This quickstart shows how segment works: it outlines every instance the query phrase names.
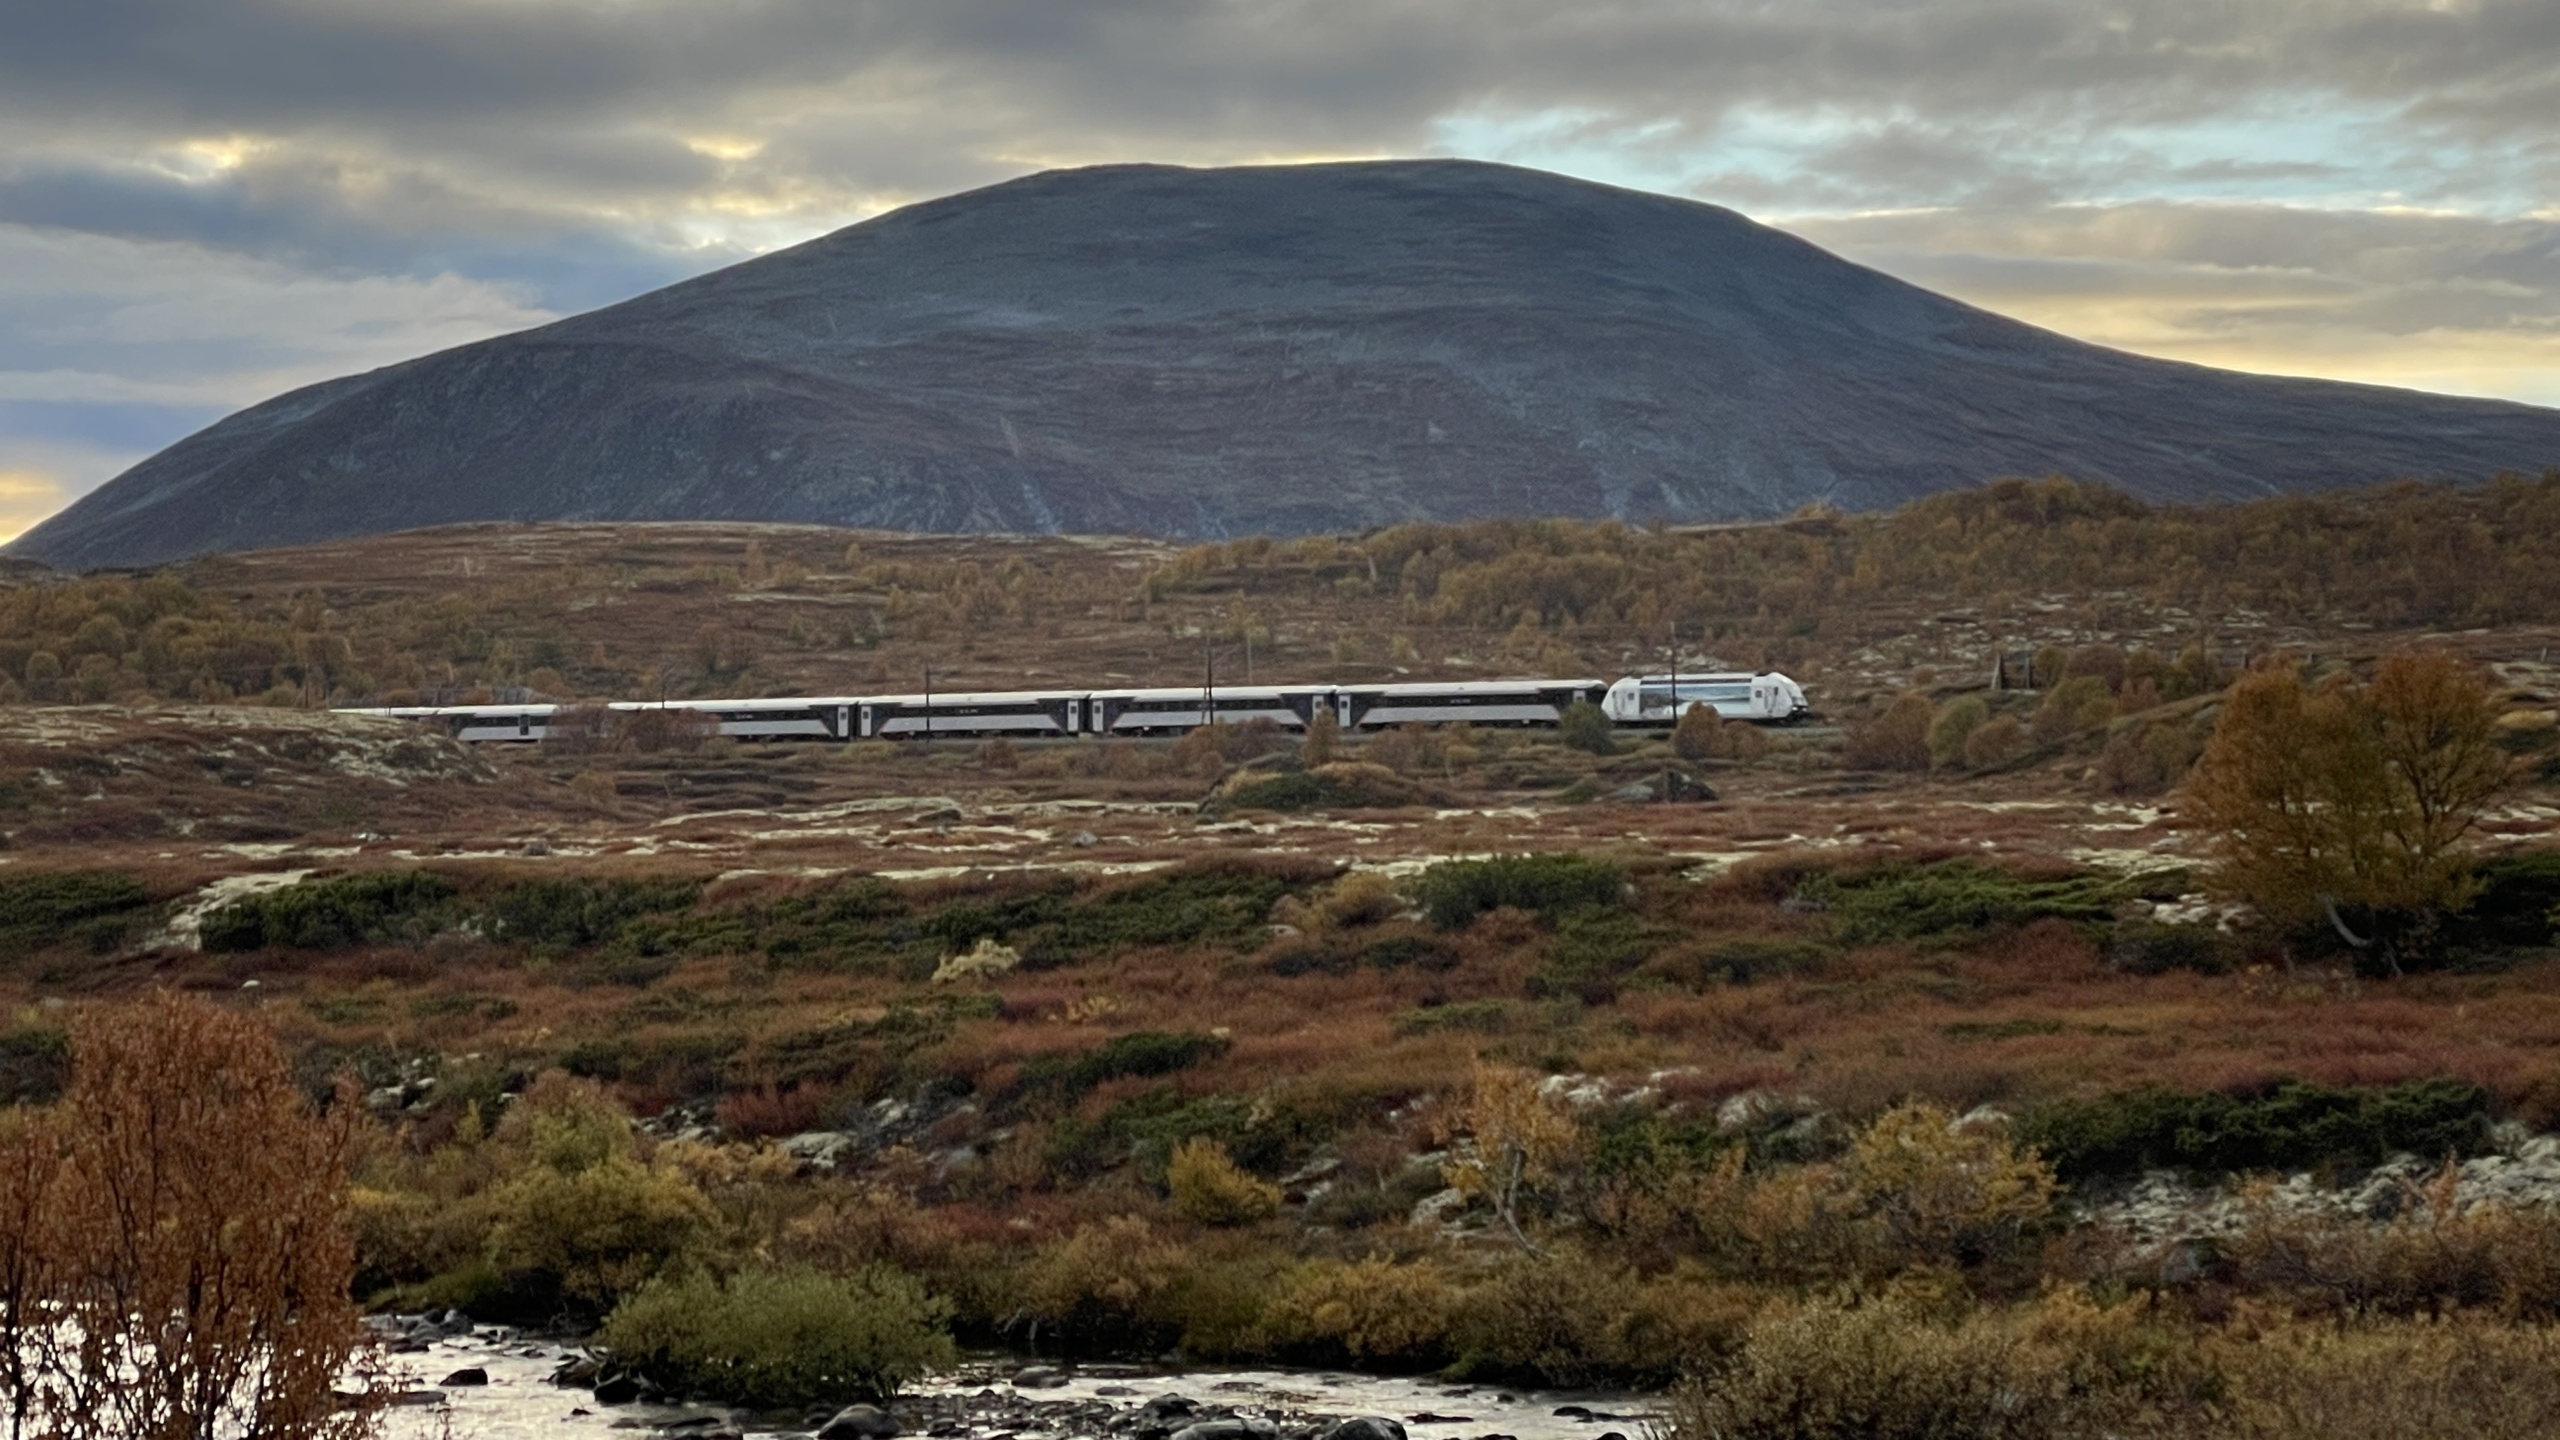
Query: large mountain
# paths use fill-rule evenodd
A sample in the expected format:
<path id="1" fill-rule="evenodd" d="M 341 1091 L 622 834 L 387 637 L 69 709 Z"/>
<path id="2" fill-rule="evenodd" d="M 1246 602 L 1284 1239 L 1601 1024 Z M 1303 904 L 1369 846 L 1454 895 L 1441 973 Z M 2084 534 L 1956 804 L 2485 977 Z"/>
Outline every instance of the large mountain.
<path id="1" fill-rule="evenodd" d="M 11 552 L 66 566 L 120 565 L 466 520 L 763 519 L 940 531 L 1134 532 L 1191 537 L 1345 530 L 1404 520 L 1533 514 L 1714 521 L 1781 515 L 1813 500 L 1866 509 L 2007 474 L 2072 473 L 2163 500 L 2230 498 L 2415 475 L 2467 477 L 2560 464 L 2560 411 L 2346 384 L 2251 376 L 2141 358 L 2073 341 L 1912 287 L 1716 207 L 1491 164 L 1430 161 L 1201 170 L 1130 165 L 1054 172 L 906 208 L 799 246 L 562 322 L 302 389 L 235 415 L 155 455 L 16 542 Z"/>

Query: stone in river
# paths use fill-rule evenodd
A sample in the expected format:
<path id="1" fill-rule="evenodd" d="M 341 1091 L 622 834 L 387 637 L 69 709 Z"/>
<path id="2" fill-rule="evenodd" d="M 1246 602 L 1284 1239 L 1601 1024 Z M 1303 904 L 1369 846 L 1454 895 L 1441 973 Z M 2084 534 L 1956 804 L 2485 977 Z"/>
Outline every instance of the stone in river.
<path id="1" fill-rule="evenodd" d="M 644 1387 L 637 1378 L 625 1375 L 619 1375 L 602 1380 L 594 1388 L 594 1397 L 601 1404 L 618 1405 L 631 1403 L 640 1397 Z"/>
<path id="2" fill-rule="evenodd" d="M 490 1383 L 486 1369 L 482 1367 L 467 1367 L 453 1372 L 438 1382 L 441 1386 L 453 1387 L 472 1386 L 485 1386 Z"/>
<path id="3" fill-rule="evenodd" d="M 1364 1416 L 1342 1420 L 1321 1431 L 1318 1440 L 1407 1440 L 1406 1428 L 1399 1422 L 1386 1416 Z"/>
<path id="4" fill-rule="evenodd" d="M 1269 1420 L 1253 1417 L 1225 1416 L 1205 1420 L 1189 1425 L 1173 1433 L 1172 1440 L 1275 1440 L 1279 1433 L 1277 1425 Z"/>
<path id="5" fill-rule="evenodd" d="M 886 1411 L 870 1404 L 856 1404 L 843 1408 L 816 1431 L 817 1440 L 887 1440 L 902 1433 L 899 1422 Z"/>

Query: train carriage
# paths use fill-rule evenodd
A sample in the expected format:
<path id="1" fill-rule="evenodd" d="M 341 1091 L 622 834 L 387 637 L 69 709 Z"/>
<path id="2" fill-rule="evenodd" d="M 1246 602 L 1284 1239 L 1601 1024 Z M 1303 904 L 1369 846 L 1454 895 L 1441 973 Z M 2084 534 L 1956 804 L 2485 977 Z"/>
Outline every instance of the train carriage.
<path id="1" fill-rule="evenodd" d="M 1722 719 L 1783 723 L 1801 718 L 1811 710 L 1804 690 L 1792 679 L 1776 672 L 1735 672 L 1688 675 L 1627 676 L 1611 685 L 1602 706 L 1615 725 L 1672 725 L 1683 711 L 1702 705 L 1713 708 Z"/>
<path id="2" fill-rule="evenodd" d="M 547 703 L 542 704 L 364 708 L 343 712 L 378 715 L 438 726 L 459 742 L 538 742 L 546 737 L 551 716 L 561 707 Z"/>
<path id="3" fill-rule="evenodd" d="M 1086 724 L 1087 698 L 1083 692 L 959 692 L 863 697 L 853 702 L 857 735 L 862 738 L 924 738 L 933 736 L 996 735 L 1033 738 L 1076 735 Z"/>
<path id="4" fill-rule="evenodd" d="M 1597 679 L 1413 683 L 1340 687 L 1332 691 L 1338 722 L 1345 730 L 1386 728 L 1404 724 L 1555 725 L 1566 708 L 1579 701 L 1598 703 L 1607 683 Z"/>
<path id="5" fill-rule="evenodd" d="M 1315 710 L 1331 702 L 1332 691 L 1325 687 L 1237 687 L 1165 688 L 1094 692 L 1088 696 L 1090 733 L 1130 736 L 1186 731 L 1212 722 L 1236 724 L 1265 719 L 1286 729 L 1301 730 L 1311 723 Z"/>
<path id="6" fill-rule="evenodd" d="M 826 697 L 744 700 L 697 700 L 658 702 L 613 702 L 608 708 L 621 714 L 654 710 L 691 714 L 712 726 L 718 734 L 743 739 L 772 740 L 790 739 L 841 740 L 852 738 L 853 709 L 860 702 L 851 697 Z"/>

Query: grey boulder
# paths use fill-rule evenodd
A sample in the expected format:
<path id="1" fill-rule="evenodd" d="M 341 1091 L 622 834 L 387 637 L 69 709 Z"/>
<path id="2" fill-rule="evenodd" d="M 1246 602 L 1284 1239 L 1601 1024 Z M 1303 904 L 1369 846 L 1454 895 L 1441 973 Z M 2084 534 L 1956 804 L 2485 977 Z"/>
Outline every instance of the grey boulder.
<path id="1" fill-rule="evenodd" d="M 894 1416 L 876 1406 L 865 1404 L 856 1404 L 843 1408 L 816 1431 L 816 1440 L 887 1440 L 900 1434 L 902 1429 Z"/>

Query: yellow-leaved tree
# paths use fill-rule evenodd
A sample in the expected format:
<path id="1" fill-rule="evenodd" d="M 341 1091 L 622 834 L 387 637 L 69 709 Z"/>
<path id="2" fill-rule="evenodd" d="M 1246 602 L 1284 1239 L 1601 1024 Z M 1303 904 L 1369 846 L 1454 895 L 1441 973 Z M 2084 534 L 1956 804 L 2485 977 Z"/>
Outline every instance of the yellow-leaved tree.
<path id="1" fill-rule="evenodd" d="M 1521 1225 L 1521 1204 L 1553 1179 L 1578 1142 L 1580 1130 L 1573 1117 L 1541 1092 L 1539 1078 L 1525 1070 L 1479 1063 L 1475 1068 L 1470 1098 L 1458 1120 L 1465 1133 L 1443 1173 L 1451 1186 L 1470 1199 L 1483 1198 L 1516 1241 L 1531 1254 L 1543 1254 Z"/>
<path id="2" fill-rule="evenodd" d="M 2330 924 L 2348 944 L 2394 973 L 2431 955 L 2443 918 L 2466 907 L 2475 892 L 2466 845 L 2486 807 L 2509 782 L 2510 761 L 2496 743 L 2496 705 L 2472 666 L 2442 652 L 2408 652 L 2385 658 L 2366 682 L 2342 676 L 2309 685 L 2295 666 L 2261 667 L 2233 685 L 2185 792 L 2187 808 L 2213 838 L 2218 886 L 2282 925 Z"/>

